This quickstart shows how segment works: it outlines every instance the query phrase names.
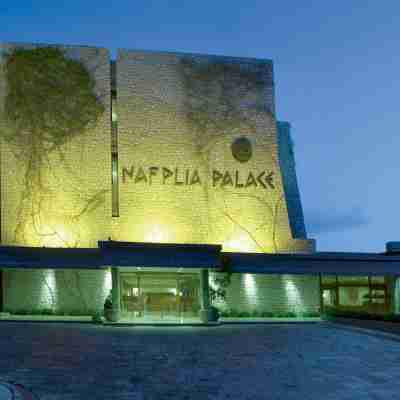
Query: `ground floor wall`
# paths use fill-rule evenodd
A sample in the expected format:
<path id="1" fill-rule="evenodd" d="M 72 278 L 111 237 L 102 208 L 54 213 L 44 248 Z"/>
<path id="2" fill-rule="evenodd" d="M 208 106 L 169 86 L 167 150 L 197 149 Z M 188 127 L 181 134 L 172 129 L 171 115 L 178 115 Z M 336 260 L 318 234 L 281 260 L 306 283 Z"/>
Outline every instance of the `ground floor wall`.
<path id="1" fill-rule="evenodd" d="M 13 313 L 48 312 L 70 314 L 92 314 L 96 312 L 102 312 L 105 300 L 110 293 L 112 285 L 110 270 L 95 271 L 91 270 L 54 270 L 3 270 L 3 310 Z M 225 289 L 225 295 L 223 300 L 219 299 L 213 302 L 222 312 L 246 313 L 250 316 L 259 316 L 263 313 L 291 313 L 298 314 L 319 312 L 320 306 L 320 295 L 319 278 L 312 276 L 290 275 L 231 274 L 229 284 Z M 224 274 L 210 273 L 210 288 L 211 296 L 215 288 L 215 278 Z M 159 273 L 161 281 L 164 273 Z"/>
<path id="2" fill-rule="evenodd" d="M 103 311 L 104 303 L 111 290 L 111 274 L 109 270 L 96 271 L 92 270 L 52 270 L 48 269 L 38 270 L 3 270 L 3 311 L 14 313 L 47 312 L 70 314 L 85 315 Z"/>
<path id="3" fill-rule="evenodd" d="M 270 313 L 276 314 L 285 313 L 303 314 L 304 313 L 318 313 L 320 309 L 320 297 L 319 278 L 315 276 L 299 275 L 272 275 L 250 274 L 232 274 L 230 278 L 230 282 L 226 289 L 225 300 L 217 299 L 213 303 L 224 312 L 234 315 L 240 313 L 258 316 Z M 215 281 L 221 274 L 214 274 L 211 274 L 211 289 Z"/>

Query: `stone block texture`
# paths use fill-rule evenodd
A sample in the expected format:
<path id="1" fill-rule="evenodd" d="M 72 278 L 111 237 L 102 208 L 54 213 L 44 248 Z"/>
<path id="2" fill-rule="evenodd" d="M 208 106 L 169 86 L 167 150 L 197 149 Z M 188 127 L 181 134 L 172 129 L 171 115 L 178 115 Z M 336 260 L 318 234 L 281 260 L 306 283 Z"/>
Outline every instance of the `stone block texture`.
<path id="1" fill-rule="evenodd" d="M 54 270 L 50 269 L 34 270 L 7 270 L 5 274 L 4 290 L 5 292 L 4 310 L 11 312 L 18 312 L 22 311 L 27 312 L 42 310 L 51 310 L 56 313 L 63 314 L 67 314 L 90 315 L 96 312 L 102 311 L 105 300 L 110 293 L 111 287 L 111 274 L 110 270 L 99 271 L 89 270 Z"/>
<path id="2" fill-rule="evenodd" d="M 297 275 L 268 275 L 246 274 L 232 274 L 230 284 L 226 290 L 226 297 L 224 301 L 216 301 L 215 305 L 223 311 L 231 311 L 246 312 L 251 314 L 264 312 L 283 313 L 291 312 L 296 314 L 309 313 L 318 313 L 320 310 L 319 278 L 315 276 Z M 211 274 L 211 286 L 213 285 L 214 277 L 219 274 L 214 274 Z"/>
<path id="3" fill-rule="evenodd" d="M 272 61 L 265 60 L 189 54 L 120 50 L 111 75 L 109 52 L 104 48 L 69 46 L 60 46 L 69 57 L 81 60 L 91 73 L 96 83 L 96 92 L 106 109 L 97 125 L 67 142 L 59 151 L 48 153 L 40 167 L 46 189 L 38 192 L 31 203 L 24 201 L 26 163 L 18 155 L 20 150 L 1 137 L 1 244 L 62 247 L 97 247 L 97 240 L 105 240 L 110 237 L 114 240 L 149 242 L 222 244 L 224 251 L 263 252 L 314 252 L 315 242 L 306 238 L 293 156 L 290 152 L 288 126 L 276 122 Z M 100 310 L 110 285 L 105 271 L 5 271 L 5 309 L 40 308 Z M 249 310 L 254 307 L 278 309 L 300 307 L 313 310 L 319 300 L 316 279 L 308 277 L 262 276 L 234 276 L 227 300 L 231 308 Z M 112 149 L 118 166 L 114 173 L 119 180 L 116 200 L 118 211 L 112 218 Z M 4 70 L 0 69 L 0 112 L 7 92 Z M 116 88 L 115 115 L 117 126 L 111 124 L 111 81 Z M 0 63 L 4 63 L 6 55 L 16 44 L 2 44 L 0 48 Z M 44 45 L 18 44 L 24 48 Z M 0 129 L 8 129 L 1 118 Z"/>
<path id="4" fill-rule="evenodd" d="M 291 229 L 279 161 L 277 125 L 275 120 L 272 66 L 272 61 L 186 54 L 127 51 L 119 51 L 116 67 L 118 94 L 118 160 L 120 171 L 119 218 L 113 220 L 113 239 L 133 241 L 159 241 L 185 243 L 221 243 L 226 251 L 280 252 L 303 246 L 297 244 Z M 247 161 L 237 161 L 231 148 L 237 140 L 243 138 L 247 141 L 251 155 Z M 264 180 L 267 176 L 271 177 L 270 184 Z M 199 179 L 193 183 L 193 174 Z M 169 170 L 173 174 L 166 179 Z"/>
<path id="5" fill-rule="evenodd" d="M 0 150 L 1 166 L 1 240 L 3 245 L 17 245 L 59 247 L 97 247 L 97 241 L 107 239 L 110 231 L 111 183 L 110 122 L 110 66 L 108 50 L 94 47 L 57 46 L 65 51 L 66 56 L 83 62 L 96 82 L 95 93 L 106 108 L 97 125 L 87 129 L 85 133 L 74 137 L 57 150 L 44 153 L 36 167 L 36 173 L 40 173 L 43 186 L 28 192 L 28 201 L 26 195 L 28 185 L 26 174 L 29 164 L 21 154 L 22 148 L 10 143 L 1 135 Z M 13 271 L 5 270 L 4 308 L 9 310 L 51 308 L 59 309 L 70 308 L 74 311 L 99 308 L 104 299 L 96 295 L 99 289 L 95 282 L 102 281 L 100 271 L 98 279 L 95 273 L 85 271 L 58 273 L 52 275 L 45 271 Z M 46 46 L 42 44 L 0 44 L 0 113 L 2 112 L 7 89 L 3 66 L 8 52 L 17 47 L 30 48 Z M 0 131 L 7 131 L 4 118 L 0 118 Z M 58 292 L 59 302 L 52 301 L 54 291 Z M 64 285 L 66 281 L 71 282 L 68 288 Z M 80 284 L 73 283 L 75 278 Z M 47 283 L 54 281 L 52 286 Z"/>

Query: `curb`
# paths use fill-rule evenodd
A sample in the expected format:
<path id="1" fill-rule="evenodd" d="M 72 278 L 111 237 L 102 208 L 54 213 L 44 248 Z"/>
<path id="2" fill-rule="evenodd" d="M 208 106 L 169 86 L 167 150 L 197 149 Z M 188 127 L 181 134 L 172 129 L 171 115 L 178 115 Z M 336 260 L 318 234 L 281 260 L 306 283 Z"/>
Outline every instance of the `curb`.
<path id="1" fill-rule="evenodd" d="M 12 319 L 0 318 L 0 325 L 2 322 L 21 323 L 37 323 L 41 324 L 46 323 L 51 323 L 51 324 L 55 323 L 80 324 L 95 324 L 93 325 L 99 324 L 92 321 L 84 320 L 52 320 L 24 319 Z"/>
<path id="2" fill-rule="evenodd" d="M 389 333 L 384 331 L 371 329 L 358 327 L 345 324 L 341 324 L 340 322 L 324 321 L 327 326 L 331 328 L 351 331 L 371 336 L 382 339 L 385 339 L 397 342 L 400 342 L 400 334 L 395 334 Z"/>
<path id="3" fill-rule="evenodd" d="M 280 324 L 278 325 L 287 324 L 318 324 L 324 322 L 323 320 L 291 320 L 293 321 L 287 320 L 278 321 L 280 320 L 255 321 L 223 321 L 222 319 L 221 324 L 226 325 L 251 325 L 258 324 L 273 325 Z"/>
<path id="4" fill-rule="evenodd" d="M 223 325 L 219 322 L 197 323 L 177 323 L 169 322 L 163 323 L 151 322 L 145 323 L 147 322 L 103 322 L 102 326 L 125 327 L 130 327 L 128 326 L 135 327 L 176 327 L 213 327 Z"/>

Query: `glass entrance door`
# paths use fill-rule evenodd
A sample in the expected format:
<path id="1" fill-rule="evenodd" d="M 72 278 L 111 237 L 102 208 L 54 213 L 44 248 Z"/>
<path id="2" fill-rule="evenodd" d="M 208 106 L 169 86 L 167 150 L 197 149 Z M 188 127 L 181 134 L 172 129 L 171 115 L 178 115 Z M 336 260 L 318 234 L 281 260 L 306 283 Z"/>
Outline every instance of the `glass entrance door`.
<path id="1" fill-rule="evenodd" d="M 125 319 L 162 321 L 172 321 L 197 318 L 199 309 L 199 279 L 198 274 L 166 273 L 147 272 L 139 273 L 121 273 L 121 299 L 122 317 Z"/>

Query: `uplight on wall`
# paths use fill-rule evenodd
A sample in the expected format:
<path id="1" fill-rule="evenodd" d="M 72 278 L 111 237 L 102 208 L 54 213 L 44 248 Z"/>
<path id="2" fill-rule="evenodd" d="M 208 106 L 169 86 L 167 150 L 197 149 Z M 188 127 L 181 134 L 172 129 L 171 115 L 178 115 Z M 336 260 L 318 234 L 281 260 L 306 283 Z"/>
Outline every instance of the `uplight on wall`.
<path id="1" fill-rule="evenodd" d="M 289 306 L 291 306 L 295 312 L 299 312 L 303 310 L 304 306 L 302 298 L 298 288 L 295 284 L 291 278 L 285 278 L 285 287 Z"/>
<path id="2" fill-rule="evenodd" d="M 30 230 L 29 235 L 29 239 L 30 239 L 28 244 L 32 245 L 48 247 L 60 247 L 64 248 L 69 247 L 76 247 L 76 240 L 75 235 L 70 232 L 64 225 L 57 225 L 53 226 L 49 225 L 42 225 L 34 229 Z"/>
<path id="3" fill-rule="evenodd" d="M 112 288 L 112 278 L 111 271 L 110 269 L 106 269 L 108 270 L 104 271 L 103 281 L 102 288 L 102 292 L 104 300 L 105 300 L 110 293 Z"/>
<path id="4" fill-rule="evenodd" d="M 248 303 L 252 305 L 252 306 L 256 306 L 257 300 L 257 290 L 256 283 L 254 275 L 250 274 L 243 274 L 245 292 L 247 299 Z"/>
<path id="5" fill-rule="evenodd" d="M 230 239 L 229 239 L 223 243 L 223 251 L 234 252 L 232 251 L 241 252 L 255 252 L 259 251 L 256 244 L 252 238 L 246 233 L 241 232 L 236 234 Z"/>
<path id="6" fill-rule="evenodd" d="M 43 270 L 41 273 L 42 275 L 40 291 L 40 306 L 44 308 L 53 309 L 57 307 L 57 292 L 55 274 L 55 270 Z"/>
<path id="7" fill-rule="evenodd" d="M 144 238 L 146 242 L 150 242 L 157 243 L 167 242 L 169 238 L 164 228 L 159 225 L 151 225 L 153 226 L 149 226 L 147 230 Z"/>

